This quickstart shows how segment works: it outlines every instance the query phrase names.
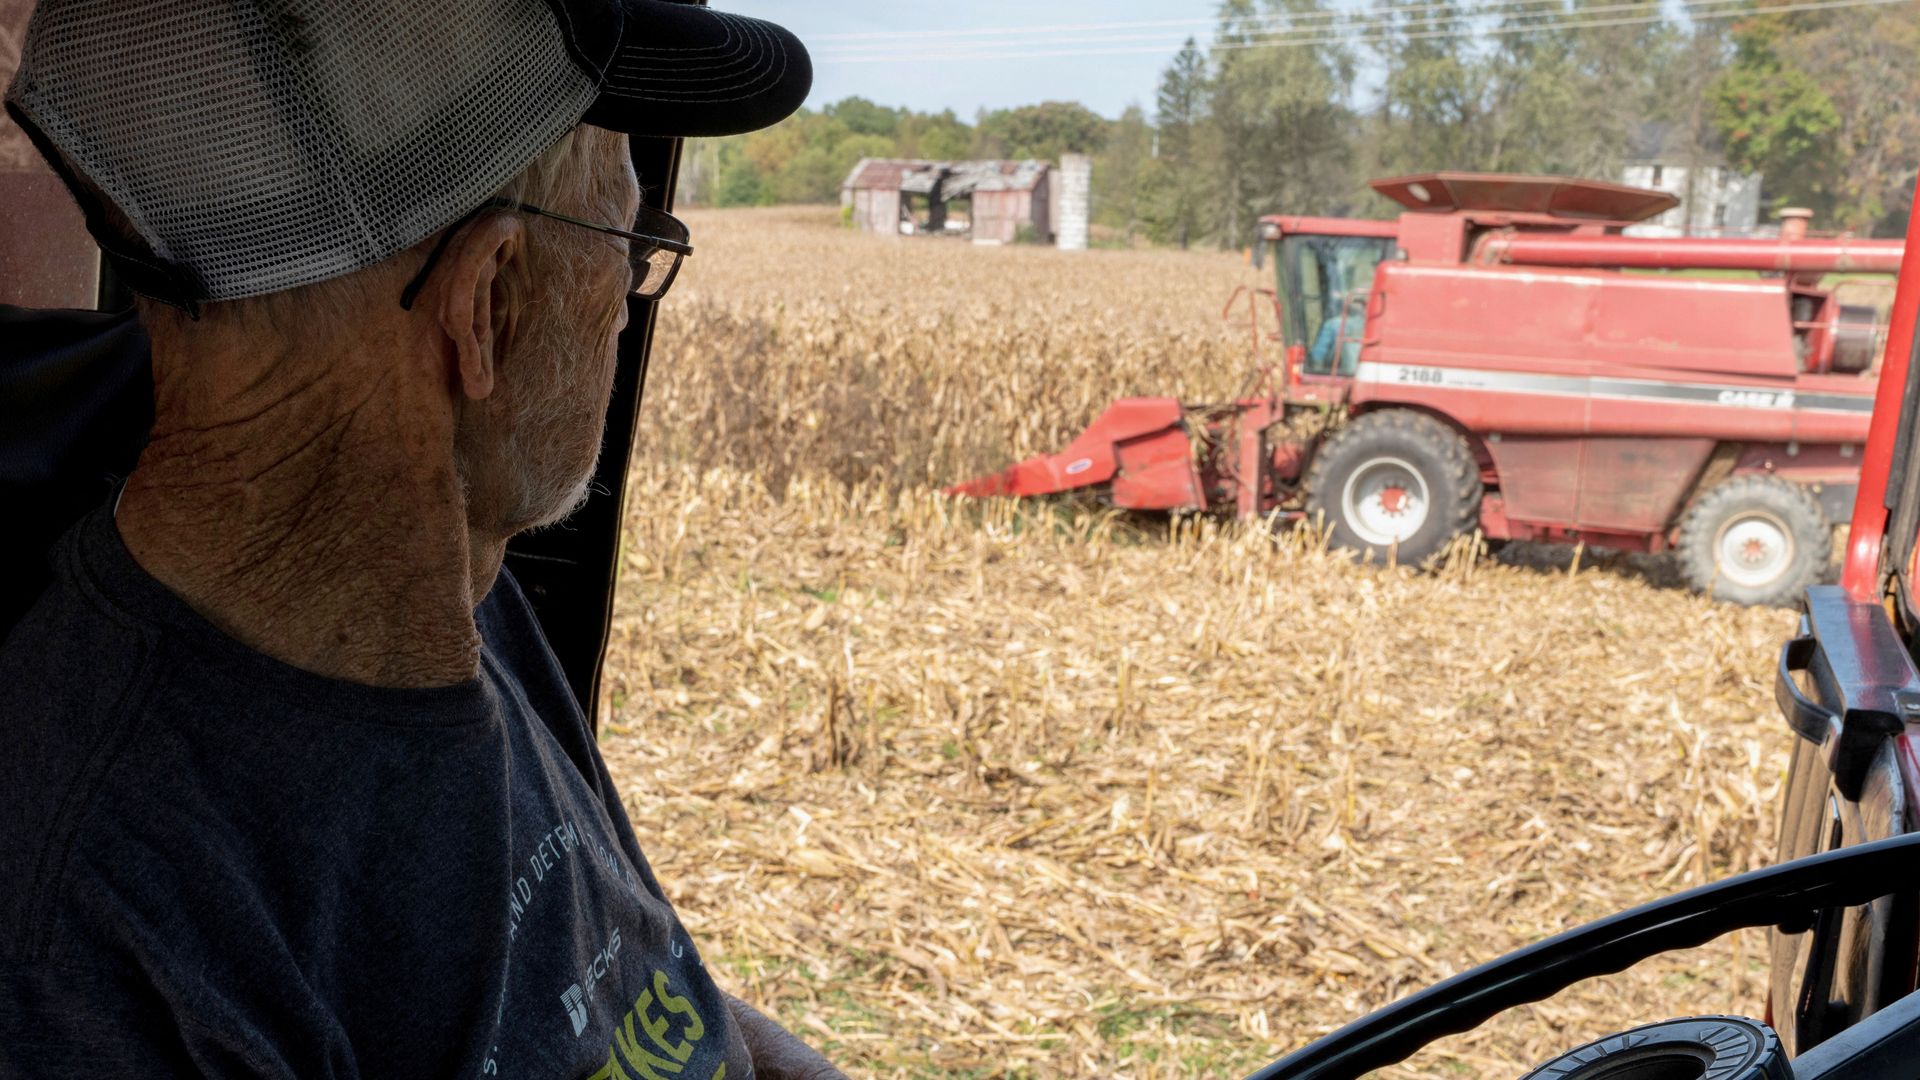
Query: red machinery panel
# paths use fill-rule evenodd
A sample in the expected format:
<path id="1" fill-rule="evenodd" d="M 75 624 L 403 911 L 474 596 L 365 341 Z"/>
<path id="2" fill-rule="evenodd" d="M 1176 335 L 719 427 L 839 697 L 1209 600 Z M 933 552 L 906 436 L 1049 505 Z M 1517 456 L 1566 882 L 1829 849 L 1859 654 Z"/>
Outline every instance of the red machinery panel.
<path id="1" fill-rule="evenodd" d="M 1607 531 L 1658 533 L 1664 529 L 1713 452 L 1717 441 L 1704 438 L 1596 438 L 1587 440 L 1580 473 L 1580 493 L 1576 521 L 1580 528 Z"/>
<path id="2" fill-rule="evenodd" d="M 1512 437 L 1489 443 L 1487 447 L 1497 467 L 1506 516 L 1509 520 L 1563 525 L 1576 519 L 1578 508 L 1578 483 L 1585 440 L 1576 438 L 1532 437 Z"/>
<path id="3" fill-rule="evenodd" d="M 1488 261 L 1541 266 L 1596 268 L 1635 268 L 1681 270 L 1726 269 L 1805 273 L 1895 273 L 1903 256 L 1900 243 L 1847 238 L 1825 239 L 1660 238 L 1616 236 L 1550 236 L 1516 235 L 1491 238 L 1479 249 L 1478 257 Z"/>
<path id="4" fill-rule="evenodd" d="M 1401 216 L 1398 243 L 1411 261 L 1424 263 L 1457 264 L 1462 260 L 1467 248 L 1468 219 L 1461 215 L 1426 215 L 1406 214 Z"/>
<path id="5" fill-rule="evenodd" d="M 1372 189 L 1413 211 L 1502 211 L 1621 222 L 1641 221 L 1677 206 L 1679 200 L 1669 193 L 1599 181 L 1555 176 L 1526 176 L 1463 172 L 1437 172 L 1371 181 Z"/>
<path id="6" fill-rule="evenodd" d="M 1124 469 L 1132 475 L 1135 496 L 1153 497 L 1141 487 L 1149 474 L 1164 481 L 1168 475 L 1162 462 L 1174 462 L 1192 472 L 1191 448 L 1184 429 L 1185 411 L 1179 401 L 1169 398 L 1130 398 L 1115 402 L 1066 448 L 1057 454 L 1041 455 L 950 489 L 950 493 L 975 497 L 1018 496 L 1063 491 L 1115 482 Z M 1190 484 L 1197 510 L 1206 504 L 1198 499 L 1199 485 L 1196 477 Z M 1154 508 L 1170 508 L 1186 504 L 1155 500 Z M 1120 500 L 1118 505 L 1134 505 Z"/>
<path id="7" fill-rule="evenodd" d="M 1384 264 L 1375 278 L 1382 310 L 1367 325 L 1367 340 L 1380 343 L 1361 357 L 1392 362 L 1455 362 L 1533 370 L 1585 370 L 1598 363 L 1790 380 L 1798 374 L 1786 288 L 1778 281 L 1688 281 L 1685 289 L 1662 277 L 1512 268 Z"/>
<path id="8" fill-rule="evenodd" d="M 1509 521 L 1604 532 L 1661 533 L 1716 446 L 1713 439 L 1696 439 L 1504 437 L 1486 445 L 1497 466 L 1504 512 Z"/>
<path id="9" fill-rule="evenodd" d="M 1118 471 L 1112 482 L 1111 494 L 1114 505 L 1147 510 L 1204 508 L 1206 504 L 1192 456 L 1192 445 L 1183 427 L 1173 427 L 1145 437 L 1120 443 L 1117 448 Z"/>

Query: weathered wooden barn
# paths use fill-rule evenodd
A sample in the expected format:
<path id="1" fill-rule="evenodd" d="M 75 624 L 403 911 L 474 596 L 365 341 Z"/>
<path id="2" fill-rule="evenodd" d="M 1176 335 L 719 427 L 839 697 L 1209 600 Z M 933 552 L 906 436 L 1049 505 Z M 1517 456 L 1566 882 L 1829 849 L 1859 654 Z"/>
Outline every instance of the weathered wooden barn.
<path id="1" fill-rule="evenodd" d="M 850 208 L 852 224 L 862 231 L 899 236 L 904 232 L 903 225 L 908 222 L 902 186 L 907 175 L 924 170 L 936 163 L 924 160 L 861 158 L 841 187 L 842 208 Z"/>
<path id="2" fill-rule="evenodd" d="M 970 237 L 977 244 L 1006 244 L 1021 238 L 1023 228 L 1036 242 L 1049 243 L 1053 238 L 1052 166 L 1036 160 L 939 162 L 910 159 L 863 159 L 853 168 L 842 187 L 842 203 L 856 228 L 884 235 L 950 235 Z"/>

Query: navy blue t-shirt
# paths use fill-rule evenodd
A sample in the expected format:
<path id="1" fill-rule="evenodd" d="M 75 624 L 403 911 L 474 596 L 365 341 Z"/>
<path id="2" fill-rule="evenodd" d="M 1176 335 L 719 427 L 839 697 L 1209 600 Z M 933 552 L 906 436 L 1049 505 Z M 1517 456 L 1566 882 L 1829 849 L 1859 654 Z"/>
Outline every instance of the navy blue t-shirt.
<path id="1" fill-rule="evenodd" d="M 550 1080 L 749 1080 L 752 1065 L 725 1003 L 645 862 L 582 716 L 520 590 L 505 572 L 476 615 L 485 647 L 478 679 L 441 689 L 381 689 L 319 677 L 256 653 L 221 633 L 137 566 L 104 507 L 80 523 L 56 548 L 53 584 L 0 647 L 0 1077 L 526 1077 Z"/>

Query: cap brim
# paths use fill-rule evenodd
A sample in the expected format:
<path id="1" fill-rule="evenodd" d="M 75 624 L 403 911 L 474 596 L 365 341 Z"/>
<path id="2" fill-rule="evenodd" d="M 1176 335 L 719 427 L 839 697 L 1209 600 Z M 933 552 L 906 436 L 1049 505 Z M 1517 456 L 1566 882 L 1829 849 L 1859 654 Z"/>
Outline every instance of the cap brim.
<path id="1" fill-rule="evenodd" d="M 804 45 L 789 31 L 773 23 L 670 0 L 616 0 L 624 14 L 622 37 L 606 66 L 599 96 L 582 122 L 633 135 L 703 137 L 739 134 L 770 126 L 792 114 L 804 101 L 812 85 L 812 65 Z"/>

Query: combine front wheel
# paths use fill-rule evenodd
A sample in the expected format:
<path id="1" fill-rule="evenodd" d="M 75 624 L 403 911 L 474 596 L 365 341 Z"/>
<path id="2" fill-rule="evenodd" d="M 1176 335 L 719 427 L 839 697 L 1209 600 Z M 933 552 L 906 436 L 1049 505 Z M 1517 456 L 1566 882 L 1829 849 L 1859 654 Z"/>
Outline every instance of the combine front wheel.
<path id="1" fill-rule="evenodd" d="M 1364 414 L 1337 432 L 1317 454 L 1307 476 L 1308 508 L 1311 519 L 1326 522 L 1334 545 L 1381 561 L 1391 550 L 1400 563 L 1416 565 L 1437 554 L 1453 538 L 1471 530 L 1478 520 L 1482 492 L 1479 471 L 1470 448 L 1459 434 L 1431 416 L 1401 409 Z"/>
<path id="2" fill-rule="evenodd" d="M 1693 588 L 1725 600 L 1748 605 L 1786 603 L 1819 578 L 1831 554 L 1832 529 L 1815 499 L 1803 486 L 1771 475 L 1736 476 L 1701 496 L 1682 518 L 1677 546 L 1683 571 Z"/>

